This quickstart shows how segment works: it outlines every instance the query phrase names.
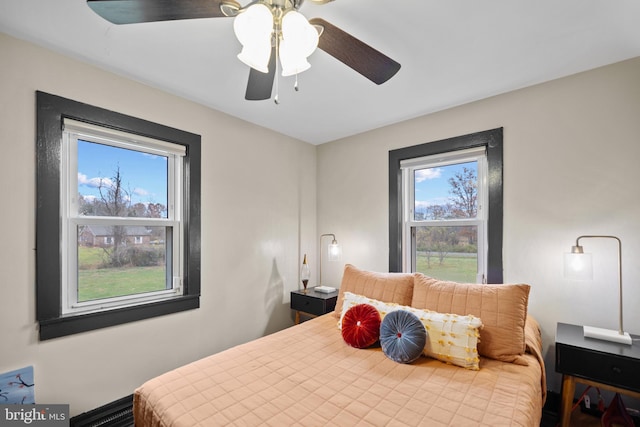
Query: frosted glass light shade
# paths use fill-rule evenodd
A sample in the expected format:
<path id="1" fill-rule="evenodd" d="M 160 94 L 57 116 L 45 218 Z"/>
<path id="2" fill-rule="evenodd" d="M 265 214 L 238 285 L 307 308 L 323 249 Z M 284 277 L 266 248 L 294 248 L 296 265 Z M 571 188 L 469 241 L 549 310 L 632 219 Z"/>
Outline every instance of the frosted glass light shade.
<path id="1" fill-rule="evenodd" d="M 319 239 L 319 255 L 319 285 L 323 285 L 322 277 L 322 273 L 323 245 L 322 246 L 323 237 L 332 237 L 331 243 L 327 246 L 328 252 L 328 261 L 336 261 L 340 259 L 341 255 L 341 248 L 338 243 L 334 234 L 330 233 L 328 234 L 322 234 Z"/>
<path id="2" fill-rule="evenodd" d="M 242 50 L 238 56 L 241 61 L 247 65 L 257 70 L 265 73 L 268 72 L 268 68 L 271 52 L 271 36 L 273 29 L 273 16 L 269 8 L 263 4 L 258 3 L 251 6 L 237 16 L 234 20 L 234 31 L 239 41 L 243 46 Z"/>
<path id="3" fill-rule="evenodd" d="M 271 48 L 270 44 L 266 44 L 243 46 L 241 52 L 236 56 L 240 61 L 252 68 L 263 73 L 268 73 L 268 66 L 271 54 Z"/>
<path id="4" fill-rule="evenodd" d="M 340 260 L 342 252 L 341 246 L 335 241 L 329 245 L 328 248 L 328 260 L 331 261 L 336 261 Z"/>
<path id="5" fill-rule="evenodd" d="M 279 54 L 280 62 L 282 66 L 282 76 L 289 76 L 301 73 L 301 72 L 305 71 L 311 67 L 305 56 L 296 55 L 293 49 L 290 48 L 290 44 L 283 40 L 280 44 Z"/>
<path id="6" fill-rule="evenodd" d="M 319 39 L 318 32 L 306 19 L 303 15 L 295 11 L 290 11 L 283 16 L 282 21 L 282 40 L 279 47 L 279 56 L 282 67 L 282 76 L 288 76 L 300 73 L 310 68 L 307 57 L 311 55 L 317 47 Z"/>
<path id="7" fill-rule="evenodd" d="M 258 3 L 251 6 L 237 16 L 234 20 L 234 31 L 240 43 L 244 45 L 251 43 L 258 37 L 263 37 L 267 34 L 271 33 L 273 29 L 273 16 L 268 7 L 263 4 Z"/>
<path id="8" fill-rule="evenodd" d="M 593 280 L 593 270 L 592 257 L 590 253 L 564 253 L 564 277 L 571 280 Z"/>

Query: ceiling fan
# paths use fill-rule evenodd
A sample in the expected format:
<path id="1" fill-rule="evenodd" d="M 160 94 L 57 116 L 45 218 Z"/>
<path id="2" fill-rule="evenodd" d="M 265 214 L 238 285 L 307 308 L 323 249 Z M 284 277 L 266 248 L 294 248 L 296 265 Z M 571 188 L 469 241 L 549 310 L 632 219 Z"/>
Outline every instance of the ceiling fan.
<path id="1" fill-rule="evenodd" d="M 287 26 L 295 26 L 287 23 L 296 15 L 302 16 L 297 11 L 305 0 L 256 0 L 243 7 L 234 0 L 87 0 L 88 6 L 101 17 L 114 24 L 125 24 L 203 18 L 235 17 L 234 29 L 243 46 L 239 59 L 251 66 L 245 99 L 250 100 L 270 100 L 279 57 L 283 68 L 283 75 L 296 74 L 309 67 L 306 59 L 316 46 L 378 85 L 382 84 L 395 75 L 400 68 L 400 64 L 339 28 L 320 18 L 314 18 L 308 21 L 304 17 L 298 26 L 307 27 L 305 35 L 310 37 L 315 45 L 306 49 L 295 65 L 290 66 L 290 71 L 284 68 L 287 49 L 291 48 L 284 43 L 300 45 L 298 35 L 287 36 Z M 255 11 L 264 13 L 265 8 L 271 15 L 271 28 L 267 26 L 266 33 L 259 36 L 239 34 L 240 29 L 251 32 L 256 32 L 258 27 L 256 18 L 252 18 Z M 257 66 L 245 58 L 251 53 L 255 53 L 263 63 Z M 315 3 L 323 4 L 334 0 L 310 0 Z M 308 27 L 312 26 L 317 34 L 309 34 Z M 253 37 L 260 37 L 255 44 Z"/>

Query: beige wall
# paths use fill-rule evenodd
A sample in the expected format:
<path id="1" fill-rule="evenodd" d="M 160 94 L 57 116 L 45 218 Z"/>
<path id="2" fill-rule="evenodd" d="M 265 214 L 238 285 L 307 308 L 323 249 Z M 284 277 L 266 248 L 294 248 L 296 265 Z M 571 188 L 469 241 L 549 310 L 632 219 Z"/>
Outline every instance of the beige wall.
<path id="1" fill-rule="evenodd" d="M 315 147 L 239 120 L 132 81 L 110 74 L 27 43 L 0 34 L 0 52 L 3 59 L 0 69 L 0 188 L 2 236 L 0 252 L 0 373 L 34 365 L 37 403 L 70 403 L 72 416 L 129 394 L 145 380 L 177 366 L 290 325 L 289 292 L 298 288 L 298 271 L 301 254 L 305 252 L 315 257 L 316 208 L 315 203 Z M 38 343 L 35 316 L 35 96 L 36 89 L 202 135 L 202 296 L 200 309 Z"/>
<path id="2" fill-rule="evenodd" d="M 364 268 L 382 271 L 388 269 L 388 150 L 504 126 L 504 281 L 532 284 L 530 312 L 542 322 L 551 388 L 559 392 L 559 381 L 553 373 L 553 340 L 556 321 L 616 328 L 615 249 L 609 242 L 585 241 L 597 260 L 594 281 L 577 285 L 562 278 L 562 255 L 581 233 L 615 234 L 623 239 L 626 330 L 640 334 L 640 315 L 636 308 L 640 300 L 640 267 L 634 256 L 640 252 L 639 195 L 640 119 L 640 58 L 419 118 L 321 146 L 317 148 L 0 34 L 0 146 L 2 150 L 0 174 L 0 220 L 4 227 L 0 255 L 0 372 L 34 365 L 38 403 L 70 403 L 74 415 L 130 393 L 140 382 L 174 367 L 292 324 L 288 303 L 289 290 L 296 289 L 300 254 L 307 252 L 317 264 L 317 234 L 334 232 L 343 247 L 342 263 L 325 263 L 324 284 L 338 285 L 344 261 Z M 35 94 L 40 90 L 203 135 L 202 209 L 202 309 L 195 310 L 40 343 L 37 339 L 35 305 Z"/>
<path id="3" fill-rule="evenodd" d="M 554 339 L 556 322 L 583 324 L 617 329 L 617 287 L 616 246 L 614 241 L 585 240 L 585 249 L 594 254 L 594 281 L 581 283 L 564 280 L 562 270 L 562 258 L 580 234 L 614 234 L 622 239 L 625 288 L 625 329 L 640 335 L 640 264 L 636 261 L 640 247 L 640 57 L 632 60 L 491 98 L 320 146 L 318 150 L 318 229 L 334 232 L 343 246 L 343 260 L 363 268 L 385 271 L 388 267 L 388 150 L 499 127 L 504 127 L 504 281 L 531 283 L 530 311 L 542 324 L 551 389 L 560 391 L 559 379 L 554 373 Z M 337 283 L 340 274 L 337 270 L 332 273 Z"/>

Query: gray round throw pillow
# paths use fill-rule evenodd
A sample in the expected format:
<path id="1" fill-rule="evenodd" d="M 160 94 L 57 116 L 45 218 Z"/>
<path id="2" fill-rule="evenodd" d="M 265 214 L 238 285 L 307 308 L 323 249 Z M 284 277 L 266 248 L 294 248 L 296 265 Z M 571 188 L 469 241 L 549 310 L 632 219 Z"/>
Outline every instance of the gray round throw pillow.
<path id="1" fill-rule="evenodd" d="M 381 324 L 380 331 L 380 344 L 385 355 L 390 359 L 399 363 L 410 363 L 419 358 L 423 351 L 426 343 L 427 333 L 425 327 L 417 316 L 410 312 L 402 310 L 397 310 L 389 313 L 385 316 Z"/>

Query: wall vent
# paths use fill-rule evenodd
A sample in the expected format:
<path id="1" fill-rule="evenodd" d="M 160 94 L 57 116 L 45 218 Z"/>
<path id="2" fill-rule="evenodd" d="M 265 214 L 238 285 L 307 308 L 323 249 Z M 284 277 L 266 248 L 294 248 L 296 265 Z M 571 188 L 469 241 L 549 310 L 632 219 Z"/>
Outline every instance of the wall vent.
<path id="1" fill-rule="evenodd" d="M 71 418 L 70 423 L 70 427 L 128 427 L 133 426 L 133 394 L 109 403 L 100 407 Z"/>

